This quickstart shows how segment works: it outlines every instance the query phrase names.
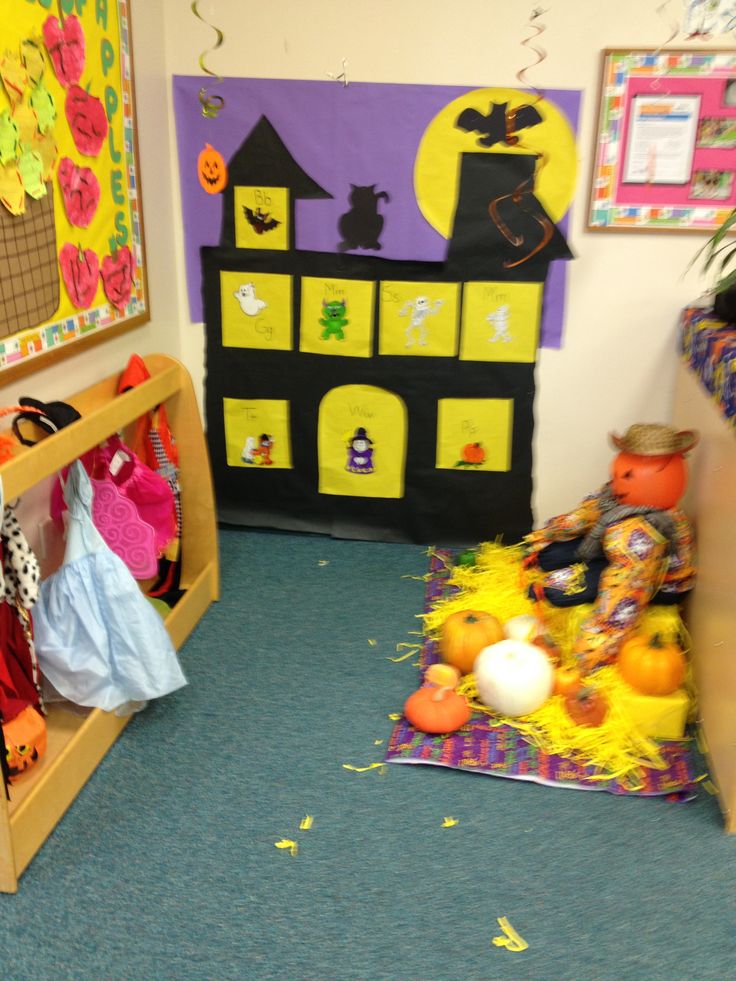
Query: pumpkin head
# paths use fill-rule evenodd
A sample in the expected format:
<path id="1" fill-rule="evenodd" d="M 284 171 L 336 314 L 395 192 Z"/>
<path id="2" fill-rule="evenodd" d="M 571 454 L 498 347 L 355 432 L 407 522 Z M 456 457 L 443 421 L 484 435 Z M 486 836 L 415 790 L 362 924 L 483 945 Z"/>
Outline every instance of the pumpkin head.
<path id="1" fill-rule="evenodd" d="M 647 506 L 660 509 L 668 509 L 675 506 L 685 490 L 687 479 L 687 469 L 683 454 L 677 453 L 661 456 L 651 456 L 622 452 L 613 459 L 612 492 L 622 505 L 639 506 Z"/>
<path id="2" fill-rule="evenodd" d="M 42 757 L 46 748 L 46 726 L 44 718 L 32 706 L 28 706 L 17 716 L 10 721 L 2 725 L 10 781 L 12 782 L 20 777 Z"/>
<path id="3" fill-rule="evenodd" d="M 206 144 L 204 149 L 199 153 L 197 164 L 197 172 L 199 181 L 204 190 L 210 194 L 220 193 L 227 186 L 228 174 L 227 166 L 221 154 L 210 145 Z"/>
<path id="4" fill-rule="evenodd" d="M 476 658 L 480 651 L 503 638 L 503 629 L 499 620 L 489 613 L 469 610 L 452 613 L 442 625 L 439 644 L 440 653 L 443 661 L 454 666 L 463 674 L 471 673 Z"/>
<path id="5" fill-rule="evenodd" d="M 602 724 L 607 714 L 608 708 L 608 703 L 603 693 L 592 688 L 586 687 L 578 687 L 567 694 L 565 698 L 565 707 L 570 718 L 578 725 L 596 727 Z"/>
<path id="6" fill-rule="evenodd" d="M 407 719 L 417 730 L 432 734 L 443 734 L 453 732 L 460 728 L 470 720 L 472 712 L 465 698 L 447 687 L 436 688 L 427 686 L 419 689 L 408 698 L 404 706 L 404 713 Z"/>
<path id="7" fill-rule="evenodd" d="M 646 695 L 667 695 L 677 690 L 685 679 L 686 665 L 684 653 L 677 644 L 665 641 L 660 634 L 656 633 L 651 636 L 635 635 L 624 642 L 618 656 L 618 671 L 632 688 Z"/>

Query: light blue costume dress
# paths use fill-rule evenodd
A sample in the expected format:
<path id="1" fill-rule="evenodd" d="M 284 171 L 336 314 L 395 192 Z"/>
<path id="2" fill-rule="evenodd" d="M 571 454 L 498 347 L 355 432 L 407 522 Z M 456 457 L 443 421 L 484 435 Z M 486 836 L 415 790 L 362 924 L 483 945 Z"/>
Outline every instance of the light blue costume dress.
<path id="1" fill-rule="evenodd" d="M 36 650 L 41 671 L 63 697 L 76 704 L 125 713 L 141 707 L 135 704 L 170 693 L 187 683 L 167 631 L 159 615 L 142 593 L 123 561 L 109 549 L 92 520 L 92 486 L 83 465 L 77 460 L 70 468 L 65 490 L 69 521 L 63 565 L 42 583 L 33 615 Z"/>

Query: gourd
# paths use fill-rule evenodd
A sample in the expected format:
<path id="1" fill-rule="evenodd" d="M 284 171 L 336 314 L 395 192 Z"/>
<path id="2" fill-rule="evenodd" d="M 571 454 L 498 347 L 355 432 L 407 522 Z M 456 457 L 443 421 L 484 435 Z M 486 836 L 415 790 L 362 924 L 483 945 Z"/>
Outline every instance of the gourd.
<path id="1" fill-rule="evenodd" d="M 676 643 L 666 642 L 658 632 L 650 636 L 638 634 L 625 641 L 620 650 L 617 664 L 619 672 L 632 688 L 643 694 L 650 695 L 667 695 L 677 690 L 685 679 L 686 665 L 684 653 Z"/>
<path id="2" fill-rule="evenodd" d="M 417 729 L 430 734 L 443 734 L 453 732 L 460 728 L 470 720 L 472 712 L 465 698 L 448 687 L 425 686 L 413 693 L 405 702 L 404 713 L 408 721 Z"/>
<path id="3" fill-rule="evenodd" d="M 436 663 L 429 666 L 425 672 L 424 679 L 426 682 L 439 687 L 448 687 L 454 689 L 460 680 L 460 673 L 458 669 L 452 665 L 441 663 Z"/>
<path id="4" fill-rule="evenodd" d="M 511 717 L 527 715 L 541 707 L 552 692 L 554 681 L 554 669 L 547 656 L 538 646 L 521 641 L 505 639 L 484 649 L 476 659 L 474 670 L 477 687 L 481 701 L 499 714 Z"/>
<path id="5" fill-rule="evenodd" d="M 580 687 L 569 692 L 565 697 L 565 707 L 570 718 L 578 725 L 597 727 L 604 721 L 608 710 L 608 703 L 603 693 L 589 687 Z"/>
<path id="6" fill-rule="evenodd" d="M 500 621 L 493 615 L 486 612 L 464 610 L 450 615 L 442 625 L 439 643 L 439 649 L 443 661 L 456 667 L 463 674 L 471 673 L 477 655 L 486 647 L 502 639 L 503 631 Z"/>

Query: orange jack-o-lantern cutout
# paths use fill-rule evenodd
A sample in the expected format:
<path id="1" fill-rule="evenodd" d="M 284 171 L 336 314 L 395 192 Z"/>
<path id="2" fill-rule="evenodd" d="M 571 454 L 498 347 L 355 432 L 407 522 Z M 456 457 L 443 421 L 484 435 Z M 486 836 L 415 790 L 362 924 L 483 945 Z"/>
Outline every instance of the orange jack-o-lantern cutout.
<path id="1" fill-rule="evenodd" d="M 45 719 L 32 706 L 28 706 L 16 717 L 2 725 L 5 744 L 9 778 L 11 782 L 19 778 L 44 755 L 47 740 Z"/>
<path id="2" fill-rule="evenodd" d="M 207 143 L 198 156 L 197 171 L 199 181 L 203 189 L 210 194 L 220 193 L 226 187 L 228 179 L 227 165 L 221 154 Z"/>
<path id="3" fill-rule="evenodd" d="M 622 505 L 633 506 L 646 506 L 659 509 L 667 509 L 675 506 L 685 490 L 687 479 L 687 470 L 684 456 L 679 453 L 660 456 L 640 455 L 621 451 L 613 461 L 612 492 Z"/>

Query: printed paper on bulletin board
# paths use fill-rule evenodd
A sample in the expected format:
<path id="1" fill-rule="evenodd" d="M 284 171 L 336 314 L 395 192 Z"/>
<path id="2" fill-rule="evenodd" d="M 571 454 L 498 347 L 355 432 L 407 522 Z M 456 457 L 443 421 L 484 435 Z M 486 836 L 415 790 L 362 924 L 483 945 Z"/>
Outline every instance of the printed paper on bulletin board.
<path id="1" fill-rule="evenodd" d="M 136 149 L 129 0 L 67 0 L 52 4 L 46 0 L 0 0 L 3 47 L 0 92 L 0 379 L 45 367 L 51 359 L 76 352 L 92 340 L 107 339 L 148 319 L 139 178 Z"/>

